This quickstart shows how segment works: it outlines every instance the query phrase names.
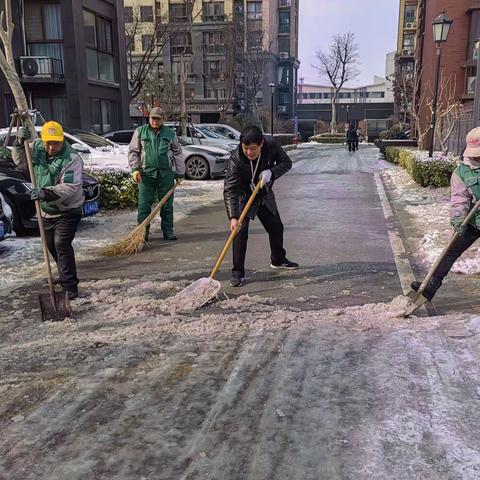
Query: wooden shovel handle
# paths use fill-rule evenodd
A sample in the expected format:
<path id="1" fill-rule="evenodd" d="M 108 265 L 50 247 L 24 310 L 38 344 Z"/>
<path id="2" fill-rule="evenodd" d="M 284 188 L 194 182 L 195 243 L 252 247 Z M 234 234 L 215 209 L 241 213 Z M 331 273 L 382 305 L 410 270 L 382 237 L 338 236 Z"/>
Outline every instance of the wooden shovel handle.
<path id="1" fill-rule="evenodd" d="M 48 281 L 50 293 L 52 297 L 52 304 L 56 306 L 54 291 L 54 282 L 50 262 L 44 225 L 40 201 L 38 199 L 34 201 L 35 205 L 38 225 L 40 233 L 42 247 L 44 258 Z M 31 153 L 30 146 L 27 138 L 24 141 L 24 146 L 30 178 L 33 188 L 36 188 L 36 184 Z"/>
<path id="2" fill-rule="evenodd" d="M 242 211 L 240 216 L 238 220 L 238 224 L 236 229 L 232 231 L 223 248 L 220 254 L 210 275 L 210 278 L 214 278 L 218 272 L 219 269 L 223 261 L 225 256 L 233 242 L 240 229 L 242 228 L 242 224 L 258 193 L 261 187 L 261 182 L 259 181 L 256 185 L 250 197 Z"/>

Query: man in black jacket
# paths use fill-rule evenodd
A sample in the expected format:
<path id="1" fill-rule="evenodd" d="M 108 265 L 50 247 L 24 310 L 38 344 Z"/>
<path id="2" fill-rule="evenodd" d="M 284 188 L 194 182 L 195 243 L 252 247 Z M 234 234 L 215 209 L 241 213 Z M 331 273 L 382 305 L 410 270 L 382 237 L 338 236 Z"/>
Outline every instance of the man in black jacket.
<path id="1" fill-rule="evenodd" d="M 233 243 L 233 264 L 231 286 L 236 287 L 242 286 L 244 282 L 245 270 L 244 266 L 247 246 L 249 222 L 257 216 L 267 232 L 269 237 L 271 252 L 271 268 L 278 269 L 293 269 L 298 268 L 298 264 L 288 260 L 283 245 L 283 234 L 284 228 L 277 207 L 272 187 L 275 180 L 292 168 L 292 162 L 283 149 L 275 143 L 266 141 L 260 129 L 254 125 L 244 129 L 241 135 L 239 148 L 231 157 L 224 185 L 224 198 L 231 231 L 238 229 L 238 221 L 241 212 L 257 183 L 261 182 L 262 187 L 244 222 Z"/>

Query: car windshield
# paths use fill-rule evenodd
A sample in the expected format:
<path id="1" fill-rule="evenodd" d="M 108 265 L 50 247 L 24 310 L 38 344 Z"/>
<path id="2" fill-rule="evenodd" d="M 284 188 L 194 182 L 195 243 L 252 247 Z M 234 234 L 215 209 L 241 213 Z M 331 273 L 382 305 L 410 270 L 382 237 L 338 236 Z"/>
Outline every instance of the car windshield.
<path id="1" fill-rule="evenodd" d="M 78 138 L 92 148 L 112 147 L 116 145 L 112 142 L 92 132 L 86 131 L 77 130 L 73 130 L 68 132 L 73 136 Z"/>
<path id="2" fill-rule="evenodd" d="M 206 136 L 210 138 L 214 138 L 217 139 L 222 138 L 207 128 L 205 127 L 198 127 L 196 128 Z"/>

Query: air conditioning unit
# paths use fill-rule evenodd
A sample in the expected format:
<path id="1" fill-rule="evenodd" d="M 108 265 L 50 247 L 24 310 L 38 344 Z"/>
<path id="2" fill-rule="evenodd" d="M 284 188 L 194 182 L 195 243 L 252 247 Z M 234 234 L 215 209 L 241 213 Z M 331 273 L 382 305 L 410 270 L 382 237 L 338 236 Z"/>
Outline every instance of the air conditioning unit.
<path id="1" fill-rule="evenodd" d="M 405 56 L 409 56 L 413 55 L 413 51 L 410 49 L 403 49 L 402 51 L 402 55 Z"/>
<path id="2" fill-rule="evenodd" d="M 278 110 L 277 108 L 278 113 L 286 113 L 287 111 L 287 106 L 278 106 Z"/>
<path id="3" fill-rule="evenodd" d="M 279 58 L 283 60 L 285 60 L 289 58 L 289 53 L 287 52 L 279 52 Z"/>
<path id="4" fill-rule="evenodd" d="M 237 14 L 243 14 L 243 6 L 241 5 L 236 5 L 234 9 L 234 12 Z"/>
<path id="5" fill-rule="evenodd" d="M 405 24 L 405 28 L 408 29 L 416 29 L 417 27 L 417 23 L 415 22 L 409 22 Z"/>

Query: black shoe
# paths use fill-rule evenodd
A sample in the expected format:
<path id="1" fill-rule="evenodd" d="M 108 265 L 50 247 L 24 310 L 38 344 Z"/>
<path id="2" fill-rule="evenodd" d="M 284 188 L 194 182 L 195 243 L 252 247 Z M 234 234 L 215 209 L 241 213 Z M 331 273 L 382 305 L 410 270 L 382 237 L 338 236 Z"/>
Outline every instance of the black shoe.
<path id="1" fill-rule="evenodd" d="M 276 265 L 272 263 L 270 266 L 274 269 L 284 269 L 293 270 L 298 268 L 299 266 L 299 264 L 294 262 L 292 262 L 287 259 L 285 259 L 285 260 L 282 264 Z"/>
<path id="2" fill-rule="evenodd" d="M 175 241 L 177 240 L 177 236 L 172 232 L 170 233 L 164 233 L 163 238 L 166 240 L 171 241 Z"/>
<path id="3" fill-rule="evenodd" d="M 73 300 L 77 298 L 78 298 L 78 290 L 65 290 L 65 294 L 66 293 L 69 300 Z"/>
<path id="4" fill-rule="evenodd" d="M 431 279 L 421 294 L 429 301 L 431 301 L 442 284 L 442 279 L 438 277 L 432 277 Z M 415 281 L 411 283 L 411 287 L 414 291 L 418 291 L 421 285 L 421 282 Z"/>
<path id="5" fill-rule="evenodd" d="M 232 277 L 230 281 L 230 286 L 235 287 L 240 287 L 244 285 L 245 279 L 242 277 Z"/>

